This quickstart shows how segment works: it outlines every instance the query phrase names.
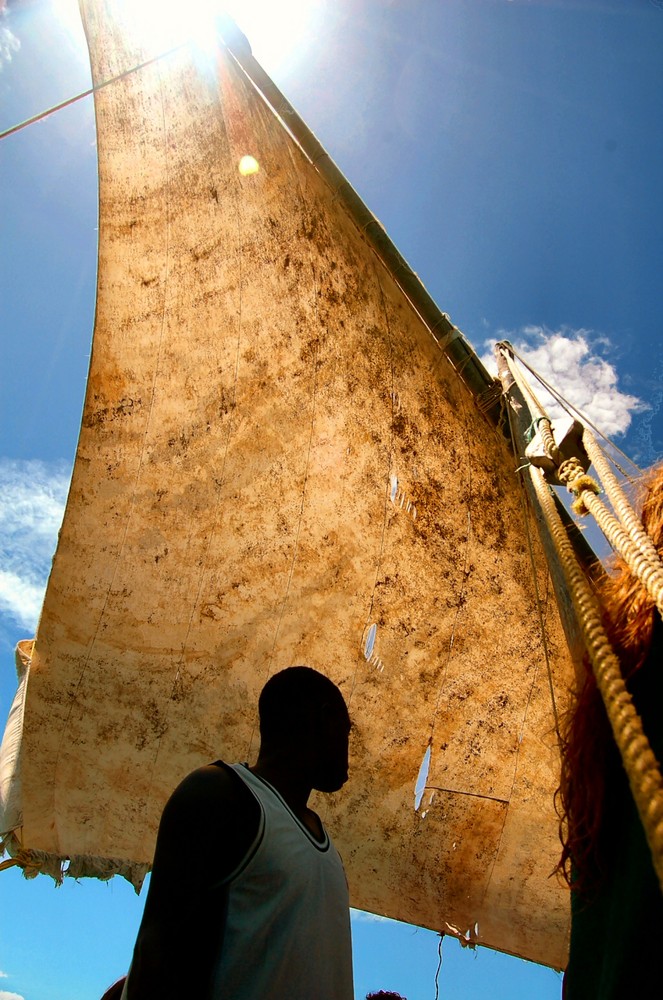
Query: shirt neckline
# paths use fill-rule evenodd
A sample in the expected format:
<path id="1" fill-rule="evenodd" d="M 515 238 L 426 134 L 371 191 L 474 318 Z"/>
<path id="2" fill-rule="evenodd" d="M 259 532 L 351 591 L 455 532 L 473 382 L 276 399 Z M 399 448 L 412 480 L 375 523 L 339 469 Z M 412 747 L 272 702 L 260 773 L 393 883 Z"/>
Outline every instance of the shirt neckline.
<path id="1" fill-rule="evenodd" d="M 250 774 L 274 794 L 298 826 L 316 848 L 321 851 L 328 850 L 330 843 L 329 835 L 322 821 L 319 817 L 323 833 L 323 839 L 319 840 L 313 833 L 299 818 L 293 811 L 281 794 L 269 781 L 251 770 L 247 762 L 243 762 L 242 765 Z"/>

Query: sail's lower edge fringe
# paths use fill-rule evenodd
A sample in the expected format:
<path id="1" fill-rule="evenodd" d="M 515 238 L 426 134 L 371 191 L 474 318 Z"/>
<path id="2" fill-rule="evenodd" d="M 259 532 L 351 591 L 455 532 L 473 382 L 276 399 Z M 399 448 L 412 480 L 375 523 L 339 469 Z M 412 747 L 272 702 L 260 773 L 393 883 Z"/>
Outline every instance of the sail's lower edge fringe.
<path id="1" fill-rule="evenodd" d="M 121 876 L 131 883 L 138 894 L 150 868 L 148 864 L 131 862 L 123 859 L 107 858 L 89 855 L 77 855 L 70 858 L 54 854 L 26 848 L 22 845 L 15 832 L 9 832 L 4 838 L 1 847 L 17 867 L 21 868 L 25 878 L 31 879 L 40 874 L 50 875 L 59 886 L 65 878 L 95 878 L 105 882 L 116 875 Z"/>

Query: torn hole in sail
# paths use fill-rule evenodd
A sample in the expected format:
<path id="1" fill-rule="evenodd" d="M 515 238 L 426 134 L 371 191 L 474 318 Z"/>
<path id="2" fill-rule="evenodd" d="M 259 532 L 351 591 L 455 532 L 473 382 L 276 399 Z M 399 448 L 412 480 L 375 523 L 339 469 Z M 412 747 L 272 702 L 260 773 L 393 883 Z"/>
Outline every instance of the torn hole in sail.
<path id="1" fill-rule="evenodd" d="M 373 623 L 369 628 L 365 638 L 364 649 L 365 660 L 370 661 L 374 648 L 377 629 L 377 624 Z"/>
<path id="2" fill-rule="evenodd" d="M 422 760 L 415 785 L 414 796 L 414 808 L 416 812 L 419 808 L 425 789 L 427 783 L 431 757 L 431 744 L 429 743 Z"/>

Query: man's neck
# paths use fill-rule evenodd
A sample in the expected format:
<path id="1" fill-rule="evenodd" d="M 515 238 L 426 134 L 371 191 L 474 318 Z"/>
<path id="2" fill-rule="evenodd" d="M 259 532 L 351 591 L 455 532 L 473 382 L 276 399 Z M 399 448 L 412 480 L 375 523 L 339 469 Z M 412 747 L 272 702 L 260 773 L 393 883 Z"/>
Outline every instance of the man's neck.
<path id="1" fill-rule="evenodd" d="M 297 766 L 292 760 L 279 755 L 260 753 L 255 765 L 250 768 L 251 771 L 271 784 L 280 794 L 295 815 L 304 821 L 309 813 L 308 802 L 312 789 L 310 782 L 302 775 Z"/>

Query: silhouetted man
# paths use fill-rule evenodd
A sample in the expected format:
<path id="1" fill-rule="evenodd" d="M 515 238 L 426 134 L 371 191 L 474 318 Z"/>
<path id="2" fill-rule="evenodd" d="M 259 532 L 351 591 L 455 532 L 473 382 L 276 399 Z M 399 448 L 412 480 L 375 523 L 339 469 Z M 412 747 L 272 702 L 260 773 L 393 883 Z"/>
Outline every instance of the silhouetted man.
<path id="1" fill-rule="evenodd" d="M 123 998 L 127 1000 L 167 1000 L 185 997 L 197 1000 L 353 1000 L 348 891 L 342 863 L 318 815 L 307 805 L 312 789 L 335 793 L 348 778 L 349 713 L 339 689 L 323 675 L 302 665 L 283 670 L 268 681 L 259 698 L 261 744 L 256 765 L 228 765 L 220 761 L 200 768 L 183 780 L 166 804 L 159 828 L 150 887 Z"/>

